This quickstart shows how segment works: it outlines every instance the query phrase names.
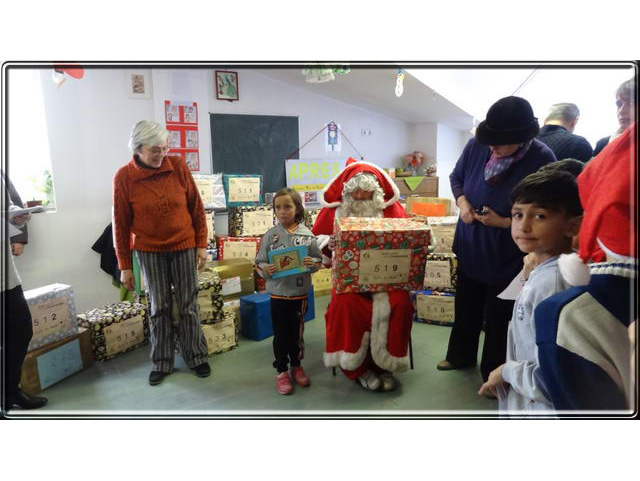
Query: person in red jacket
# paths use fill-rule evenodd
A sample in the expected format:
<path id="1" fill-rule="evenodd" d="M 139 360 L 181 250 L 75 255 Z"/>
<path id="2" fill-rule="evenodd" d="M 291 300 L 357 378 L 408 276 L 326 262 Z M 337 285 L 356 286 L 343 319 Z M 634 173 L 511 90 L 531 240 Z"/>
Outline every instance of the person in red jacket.
<path id="1" fill-rule="evenodd" d="M 413 311 L 408 291 L 396 291 L 373 293 L 337 293 L 333 286 L 329 305 L 325 315 L 326 327 L 326 343 L 324 362 L 327 367 L 339 366 L 349 379 L 356 380 L 364 387 L 373 391 L 380 390 L 389 391 L 395 389 L 397 382 L 391 373 L 407 370 L 409 366 L 408 345 L 412 322 Z M 323 264 L 330 265 L 335 242 L 332 238 L 334 219 L 342 217 L 377 217 L 400 218 L 407 217 L 405 210 L 399 203 L 399 191 L 397 187 L 384 171 L 375 165 L 350 158 L 346 166 L 324 189 L 320 201 L 323 206 L 311 231 L 318 237 L 318 243 L 323 253 Z"/>
<path id="2" fill-rule="evenodd" d="M 172 286 L 180 315 L 178 327 L 178 339 L 186 363 L 200 377 L 210 376 L 207 343 L 201 328 L 197 312 L 197 269 L 203 268 L 206 262 L 207 230 L 203 204 L 191 174 L 182 158 L 168 156 L 168 133 L 160 123 L 151 121 L 139 121 L 133 129 L 128 143 L 134 157 L 117 171 L 113 183 L 113 217 L 114 243 L 122 282 L 129 290 L 133 290 L 132 250 L 136 252 L 150 297 L 150 339 L 153 368 L 148 379 L 151 385 L 159 384 L 173 370 L 175 349 L 171 315 Z"/>

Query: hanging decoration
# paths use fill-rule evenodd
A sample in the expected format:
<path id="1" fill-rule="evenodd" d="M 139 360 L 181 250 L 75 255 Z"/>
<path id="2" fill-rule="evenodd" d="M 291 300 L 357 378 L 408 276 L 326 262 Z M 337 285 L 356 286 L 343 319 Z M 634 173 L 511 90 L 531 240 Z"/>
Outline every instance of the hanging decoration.
<path id="1" fill-rule="evenodd" d="M 403 91 L 404 71 L 402 69 L 398 69 L 397 73 L 395 90 L 395 94 L 397 97 L 401 97 L 403 93 Z"/>
<path id="2" fill-rule="evenodd" d="M 75 63 L 54 63 L 53 66 L 52 78 L 54 82 L 58 88 L 66 81 L 67 75 L 77 79 L 82 79 L 84 76 L 84 70 L 79 64 Z"/>
<path id="3" fill-rule="evenodd" d="M 342 65 L 333 65 L 317 63 L 312 64 L 307 64 L 307 67 L 302 70 L 302 75 L 306 76 L 305 82 L 310 83 L 323 83 L 331 81 L 335 79 L 335 75 L 345 75 L 350 73 L 350 68 L 346 64 Z"/>

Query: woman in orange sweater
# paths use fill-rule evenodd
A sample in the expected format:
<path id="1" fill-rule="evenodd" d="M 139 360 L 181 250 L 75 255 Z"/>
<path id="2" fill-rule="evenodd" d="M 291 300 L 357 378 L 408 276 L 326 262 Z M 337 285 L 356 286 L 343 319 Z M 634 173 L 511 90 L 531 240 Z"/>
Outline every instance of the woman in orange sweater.
<path id="1" fill-rule="evenodd" d="M 197 315 L 197 271 L 206 263 L 207 230 L 203 205 L 191 174 L 181 157 L 168 157 L 168 133 L 160 123 L 152 121 L 139 121 L 133 129 L 128 143 L 134 157 L 126 164 L 117 170 L 113 184 L 113 219 L 114 241 L 122 283 L 131 291 L 134 284 L 131 260 L 132 250 L 136 252 L 147 287 L 150 300 L 150 339 L 153 368 L 148 379 L 151 385 L 159 384 L 173 370 L 175 349 L 170 307 L 173 286 L 180 314 L 178 336 L 185 362 L 200 377 L 210 376 L 207 344 Z"/>

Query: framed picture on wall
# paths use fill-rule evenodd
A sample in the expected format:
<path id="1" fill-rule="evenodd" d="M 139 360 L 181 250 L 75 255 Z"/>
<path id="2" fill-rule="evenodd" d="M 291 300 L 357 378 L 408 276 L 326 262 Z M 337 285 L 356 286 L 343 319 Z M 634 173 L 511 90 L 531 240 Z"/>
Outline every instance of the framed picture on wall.
<path id="1" fill-rule="evenodd" d="M 137 70 L 126 70 L 127 86 L 128 98 L 147 99 L 151 98 L 150 91 L 150 80 L 148 72 Z"/>
<path id="2" fill-rule="evenodd" d="M 238 78 L 237 73 L 238 72 L 215 70 L 215 78 L 216 98 L 220 100 L 236 101 L 239 100 Z"/>

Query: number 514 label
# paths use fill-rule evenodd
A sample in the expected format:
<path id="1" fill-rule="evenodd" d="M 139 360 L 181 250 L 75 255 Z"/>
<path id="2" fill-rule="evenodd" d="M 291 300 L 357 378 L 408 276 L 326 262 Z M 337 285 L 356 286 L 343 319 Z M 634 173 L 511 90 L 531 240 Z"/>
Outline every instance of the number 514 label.
<path id="1" fill-rule="evenodd" d="M 385 284 L 404 283 L 408 282 L 412 252 L 411 249 L 403 249 L 381 250 L 371 249 L 373 250 L 361 250 L 360 255 L 359 284 Z"/>

